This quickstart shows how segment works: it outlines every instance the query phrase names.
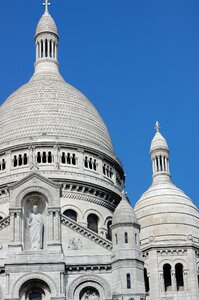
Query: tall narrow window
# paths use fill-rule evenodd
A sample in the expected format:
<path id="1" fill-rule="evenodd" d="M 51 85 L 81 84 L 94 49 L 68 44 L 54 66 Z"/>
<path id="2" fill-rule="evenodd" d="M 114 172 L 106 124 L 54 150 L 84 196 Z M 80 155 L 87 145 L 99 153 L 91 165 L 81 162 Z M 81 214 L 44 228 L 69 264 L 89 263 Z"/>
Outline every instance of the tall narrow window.
<path id="1" fill-rule="evenodd" d="M 42 157 L 42 162 L 45 163 L 46 163 L 46 152 L 43 152 Z"/>
<path id="2" fill-rule="evenodd" d="M 135 235 L 135 244 L 138 244 L 138 236 L 136 232 Z"/>
<path id="3" fill-rule="evenodd" d="M 52 155 L 50 151 L 48 153 L 48 163 L 52 163 Z"/>
<path id="4" fill-rule="evenodd" d="M 75 165 L 76 165 L 76 159 L 75 154 L 72 154 L 72 164 Z"/>
<path id="5" fill-rule="evenodd" d="M 131 276 L 128 272 L 126 275 L 127 289 L 131 289 Z"/>
<path id="6" fill-rule="evenodd" d="M 107 224 L 107 239 L 112 240 L 112 232 L 111 228 L 112 222 L 110 219 Z"/>
<path id="7" fill-rule="evenodd" d="M 124 235 L 125 239 L 125 243 L 128 243 L 128 233 L 126 231 Z"/>
<path id="8" fill-rule="evenodd" d="M 37 154 L 37 163 L 41 163 L 41 153 L 39 151 Z"/>
<path id="9" fill-rule="evenodd" d="M 98 220 L 99 222 L 98 216 L 97 216 L 94 214 L 90 214 L 87 219 L 88 224 L 88 228 L 92 230 L 93 231 L 98 233 Z"/>
<path id="10" fill-rule="evenodd" d="M 70 153 L 67 153 L 67 164 L 71 164 L 71 158 Z"/>
<path id="11" fill-rule="evenodd" d="M 2 161 L 2 170 L 5 170 L 6 166 L 6 163 L 4 158 Z"/>
<path id="12" fill-rule="evenodd" d="M 43 48 L 44 48 L 43 45 L 43 40 L 41 40 L 41 59 L 44 55 L 44 54 L 43 51 L 44 53 Z"/>
<path id="13" fill-rule="evenodd" d="M 180 263 L 176 264 L 175 267 L 176 281 L 177 287 L 177 291 L 182 291 L 184 290 L 184 286 L 183 271 L 183 265 Z"/>
<path id="14" fill-rule="evenodd" d="M 115 234 L 115 243 L 118 244 L 118 236 L 119 235 Z"/>
<path id="15" fill-rule="evenodd" d="M 173 290 L 172 289 L 171 273 L 171 266 L 169 264 L 165 264 L 163 267 L 164 284 L 165 288 L 165 292 Z"/>
<path id="16" fill-rule="evenodd" d="M 46 38 L 45 43 L 45 57 L 48 57 L 48 40 Z"/>
<path id="17" fill-rule="evenodd" d="M 19 154 L 19 166 L 23 165 L 22 164 L 22 156 L 23 155 Z"/>
<path id="18" fill-rule="evenodd" d="M 148 269 L 144 268 L 144 276 L 145 288 L 145 292 L 149 292 L 150 288 L 149 287 L 149 279 L 147 274 L 147 270 Z"/>
<path id="19" fill-rule="evenodd" d="M 13 166 L 16 167 L 17 165 L 17 157 L 18 156 L 14 155 Z"/>
<path id="20" fill-rule="evenodd" d="M 87 156 L 85 156 L 84 165 L 87 169 L 88 167 L 88 160 Z"/>
<path id="21" fill-rule="evenodd" d="M 62 152 L 61 161 L 64 165 L 66 163 L 66 159 L 65 154 L 66 153 Z"/>
<path id="22" fill-rule="evenodd" d="M 23 157 L 24 165 L 27 165 L 28 161 L 26 152 Z"/>

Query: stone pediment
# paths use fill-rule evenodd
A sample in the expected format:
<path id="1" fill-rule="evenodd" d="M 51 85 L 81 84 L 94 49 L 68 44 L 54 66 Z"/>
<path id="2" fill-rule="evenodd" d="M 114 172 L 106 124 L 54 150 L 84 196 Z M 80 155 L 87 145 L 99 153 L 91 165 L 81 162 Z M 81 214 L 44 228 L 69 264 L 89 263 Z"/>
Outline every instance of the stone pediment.
<path id="1" fill-rule="evenodd" d="M 39 174 L 39 173 L 34 172 L 29 175 L 25 177 L 17 182 L 16 182 L 9 187 L 9 190 L 13 190 L 17 188 L 27 182 L 32 180 L 36 180 L 41 181 L 55 188 L 60 188 L 60 185 L 56 183 L 55 183 L 51 180 Z"/>
<path id="2" fill-rule="evenodd" d="M 38 194 L 43 195 L 48 203 L 48 206 L 52 206 L 57 207 L 59 206 L 60 190 L 60 185 L 45 177 L 39 174 L 34 172 L 15 183 L 9 188 L 10 192 L 10 208 L 19 207 L 21 207 L 23 199 L 29 194 Z"/>

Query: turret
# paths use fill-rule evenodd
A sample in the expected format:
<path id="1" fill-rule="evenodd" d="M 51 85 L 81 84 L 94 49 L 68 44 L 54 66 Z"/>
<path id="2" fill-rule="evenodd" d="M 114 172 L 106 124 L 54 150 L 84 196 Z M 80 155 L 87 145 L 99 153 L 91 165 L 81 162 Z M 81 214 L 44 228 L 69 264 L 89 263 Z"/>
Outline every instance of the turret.
<path id="1" fill-rule="evenodd" d="M 51 4 L 46 0 L 45 1 L 44 5 L 45 7 L 45 11 L 38 23 L 35 34 L 36 57 L 35 68 L 35 73 L 45 72 L 46 71 L 55 72 L 57 73 L 59 69 L 58 56 L 58 47 L 59 39 L 57 27 L 55 23 L 48 10 L 48 6 Z"/>
<path id="2" fill-rule="evenodd" d="M 139 233 L 140 227 L 137 221 L 133 208 L 132 208 L 126 195 L 123 192 L 120 202 L 115 211 L 113 217 L 112 231 L 113 251 L 112 249 L 113 290 L 114 298 L 121 299 L 125 299 L 134 298 L 135 300 L 142 299 L 139 297 L 144 297 L 145 293 L 143 271 L 143 261 L 139 243 Z"/>
<path id="3" fill-rule="evenodd" d="M 169 159 L 169 148 L 165 139 L 162 135 L 160 131 L 160 126 L 158 122 L 156 122 L 155 129 L 156 129 L 156 133 L 151 143 L 150 151 L 152 164 L 153 180 L 154 183 L 161 181 L 170 181 Z"/>

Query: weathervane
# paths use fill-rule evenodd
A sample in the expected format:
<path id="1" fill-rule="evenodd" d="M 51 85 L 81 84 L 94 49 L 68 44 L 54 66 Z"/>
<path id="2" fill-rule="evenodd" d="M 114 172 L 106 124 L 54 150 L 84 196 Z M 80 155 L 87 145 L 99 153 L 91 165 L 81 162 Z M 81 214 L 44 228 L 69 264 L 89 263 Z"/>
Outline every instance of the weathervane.
<path id="1" fill-rule="evenodd" d="M 157 120 L 155 126 L 156 132 L 160 132 L 160 125 L 158 121 Z"/>
<path id="2" fill-rule="evenodd" d="M 47 1 L 49 0 L 45 0 L 45 3 L 44 1 L 43 6 L 45 6 L 45 12 L 48 12 L 48 6 L 50 6 L 52 4 Z"/>

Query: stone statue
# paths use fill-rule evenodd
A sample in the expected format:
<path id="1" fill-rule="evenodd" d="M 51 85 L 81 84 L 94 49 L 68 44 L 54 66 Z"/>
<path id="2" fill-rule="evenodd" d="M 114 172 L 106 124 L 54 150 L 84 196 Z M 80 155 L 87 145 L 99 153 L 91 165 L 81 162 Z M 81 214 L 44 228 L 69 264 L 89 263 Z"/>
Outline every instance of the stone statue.
<path id="1" fill-rule="evenodd" d="M 42 249 L 43 245 L 43 231 L 44 227 L 42 215 L 39 213 L 38 212 L 38 206 L 36 205 L 34 205 L 32 210 L 32 214 L 31 212 L 29 218 L 30 238 L 30 247 L 35 250 L 38 249 Z"/>

